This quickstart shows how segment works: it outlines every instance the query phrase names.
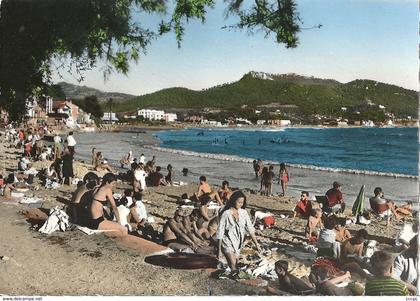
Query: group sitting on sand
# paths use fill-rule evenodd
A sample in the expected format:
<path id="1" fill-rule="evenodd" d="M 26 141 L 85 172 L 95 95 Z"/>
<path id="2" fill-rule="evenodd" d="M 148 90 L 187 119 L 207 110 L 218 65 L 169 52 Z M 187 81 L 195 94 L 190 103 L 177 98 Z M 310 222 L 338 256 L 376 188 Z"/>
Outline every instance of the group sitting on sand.
<path id="1" fill-rule="evenodd" d="M 137 161 L 130 150 L 119 162 L 125 170 L 117 175 L 114 168 L 96 149 L 92 149 L 92 168 L 77 185 L 67 211 L 72 223 L 95 230 L 111 230 L 118 236 L 136 235 L 168 247 L 176 252 L 200 254 L 219 258 L 220 264 L 219 278 L 241 279 L 242 262 L 241 251 L 252 247 L 255 256 L 262 256 L 267 249 L 259 235 L 267 228 L 273 229 L 278 216 L 257 206 L 249 206 L 247 195 L 244 191 L 230 187 L 229 182 L 224 180 L 218 189 L 210 184 L 204 174 L 198 178 L 199 182 L 194 193 L 182 195 L 174 212 L 165 220 L 161 232 L 153 223 L 153 217 L 149 215 L 148 203 L 144 198 L 151 187 L 175 185 L 175 168 L 170 164 L 165 164 L 168 173 L 164 176 L 155 156 L 147 162 L 143 153 Z M 387 251 L 377 250 L 372 253 L 369 244 L 374 238 L 361 223 L 356 231 L 347 228 L 349 223 L 356 223 L 357 219 L 346 216 L 342 184 L 334 180 L 333 187 L 326 192 L 319 204 L 311 201 L 308 190 L 302 192 L 290 215 L 290 223 L 298 225 L 294 231 L 301 233 L 306 245 L 312 247 L 314 257 L 308 277 L 297 277 L 292 274 L 288 260 L 277 260 L 273 267 L 278 280 L 276 287 L 269 286 L 266 291 L 271 294 L 309 295 L 313 294 L 334 295 L 416 295 L 416 284 L 418 280 L 418 225 L 414 225 L 401 238 L 401 253 L 394 259 Z M 51 156 L 52 162 L 41 174 L 45 182 L 52 181 L 69 184 L 74 176 L 71 168 L 75 151 L 75 140 L 71 137 L 63 147 L 57 138 Z M 33 169 L 30 163 L 42 154 L 42 148 L 33 153 L 24 143 L 20 143 L 23 157 L 19 161 L 17 171 L 0 180 L 6 200 L 12 198 L 15 190 L 23 185 L 28 188 Z M 380 219 L 386 219 L 387 225 L 413 215 L 412 204 L 398 206 L 395 202 L 385 199 L 381 187 L 376 187 L 370 202 L 370 213 Z M 272 186 L 276 178 L 273 165 L 266 167 L 259 159 L 255 164 L 255 176 L 261 178 L 261 188 L 265 196 L 272 196 Z M 290 175 L 285 164 L 281 163 L 277 179 L 285 196 Z M 129 186 L 120 197 L 115 191 L 118 181 L 122 181 Z M 9 137 L 14 142 L 26 133 L 19 131 Z M 101 178 L 98 171 L 107 171 Z"/>

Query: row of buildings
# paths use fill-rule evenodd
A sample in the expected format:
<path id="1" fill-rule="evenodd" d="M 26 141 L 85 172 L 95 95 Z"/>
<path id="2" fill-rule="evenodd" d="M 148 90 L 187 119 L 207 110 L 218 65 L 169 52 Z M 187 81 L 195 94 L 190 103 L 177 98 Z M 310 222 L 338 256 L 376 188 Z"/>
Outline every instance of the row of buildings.
<path id="1" fill-rule="evenodd" d="M 81 124 L 88 125 L 93 124 L 90 113 L 86 113 L 69 99 L 61 100 L 53 100 L 53 98 L 48 96 L 44 96 L 37 98 L 29 98 L 26 105 L 26 111 L 27 123 L 35 125 L 38 123 L 45 123 L 48 125 L 64 125 L 70 128 L 74 128 Z"/>
<path id="2" fill-rule="evenodd" d="M 124 118 L 127 119 L 135 119 L 139 117 L 150 120 L 155 121 L 157 121 L 174 122 L 178 120 L 177 115 L 178 114 L 172 113 L 166 113 L 162 110 L 146 109 L 142 109 L 137 111 L 137 115 L 125 115 Z"/>

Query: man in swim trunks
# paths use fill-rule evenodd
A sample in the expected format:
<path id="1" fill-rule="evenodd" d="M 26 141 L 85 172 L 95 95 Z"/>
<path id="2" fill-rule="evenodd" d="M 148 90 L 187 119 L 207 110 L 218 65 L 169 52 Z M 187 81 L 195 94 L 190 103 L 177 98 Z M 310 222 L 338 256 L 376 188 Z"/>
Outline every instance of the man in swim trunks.
<path id="1" fill-rule="evenodd" d="M 163 228 L 163 243 L 170 248 L 178 252 L 186 250 L 191 250 L 196 251 L 198 248 L 197 244 L 186 234 L 187 231 L 184 226 L 183 221 L 184 216 L 186 216 L 186 212 L 180 208 L 175 211 L 174 217 L 169 219 L 165 224 Z"/>

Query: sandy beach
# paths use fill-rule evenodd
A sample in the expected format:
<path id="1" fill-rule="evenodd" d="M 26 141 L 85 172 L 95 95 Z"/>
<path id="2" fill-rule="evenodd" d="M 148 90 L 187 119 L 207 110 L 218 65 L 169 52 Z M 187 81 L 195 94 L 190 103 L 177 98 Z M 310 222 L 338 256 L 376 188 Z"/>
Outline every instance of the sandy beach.
<path id="1" fill-rule="evenodd" d="M 27 205 L 9 201 L 0 201 L 0 217 L 2 224 L 0 231 L 0 256 L 6 256 L 0 262 L 0 294 L 9 295 L 202 295 L 267 295 L 265 286 L 259 287 L 230 280 L 218 280 L 210 278 L 210 270 L 176 270 L 151 265 L 144 262 L 144 254 L 102 234 L 88 235 L 76 230 L 45 235 L 37 232 L 20 212 L 27 209 Z M 294 275 L 303 276 L 308 274 L 311 262 L 298 256 L 299 251 L 305 251 L 304 220 L 297 219 L 293 222 L 286 216 L 292 212 L 300 190 L 309 190 L 311 194 L 324 194 L 334 180 L 344 182 L 344 194 L 350 208 L 362 184 L 366 185 L 367 197 L 377 185 L 385 187 L 387 195 L 400 199 L 418 195 L 418 181 L 413 180 L 340 174 L 294 169 L 290 171 L 293 176 L 288 197 L 265 197 L 253 193 L 260 185 L 253 177 L 252 167 L 240 162 L 230 162 L 204 158 L 188 157 L 147 147 L 155 141 L 150 134 L 100 133 L 77 135 L 77 158 L 85 163 L 75 162 L 76 176 L 80 178 L 92 168 L 88 163 L 91 146 L 104 152 L 114 164 L 131 148 L 137 158 L 142 151 L 148 159 L 153 155 L 157 155 L 157 163 L 163 167 L 170 163 L 176 168 L 176 180 L 188 183 L 184 186 L 148 188 L 144 199 L 148 200 L 147 209 L 156 220 L 155 229 L 161 230 L 166 219 L 172 216 L 177 206 L 176 201 L 181 193 L 195 193 L 199 175 L 205 174 L 213 186 L 220 185 L 223 178 L 229 180 L 232 187 L 245 188 L 249 208 L 275 213 L 276 224 L 272 229 L 256 230 L 257 238 L 263 248 L 272 250 L 276 259 L 287 259 Z M 75 186 L 62 186 L 54 190 L 45 189 L 35 182 L 36 189 L 28 191 L 25 195 L 43 198 L 43 208 L 63 207 L 68 204 L 71 192 L 75 190 Z M 386 227 L 386 220 L 365 227 L 369 234 L 381 243 L 380 248 L 393 252 L 391 241 L 403 224 L 394 222 L 392 227 Z M 16 149 L 7 147 L 2 135 L 0 144 L 1 172 L 3 177 L 16 167 L 18 154 Z M 120 182 L 115 192 L 120 193 L 129 185 Z M 361 229 L 360 225 L 350 224 L 349 229 L 351 233 Z M 191 170 L 187 177 L 182 176 L 180 170 L 185 167 Z M 36 163 L 35 167 L 39 169 L 48 163 Z M 244 252 L 249 254 L 256 251 L 245 247 Z M 124 135 L 118 142 L 115 135 Z"/>

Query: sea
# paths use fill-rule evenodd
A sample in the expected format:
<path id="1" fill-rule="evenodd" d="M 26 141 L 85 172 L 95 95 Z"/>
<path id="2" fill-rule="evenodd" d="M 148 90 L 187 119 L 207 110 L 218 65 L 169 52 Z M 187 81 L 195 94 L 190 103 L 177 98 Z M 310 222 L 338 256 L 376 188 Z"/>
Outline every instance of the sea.
<path id="1" fill-rule="evenodd" d="M 192 129 L 157 132 L 155 136 L 160 140 L 160 147 L 189 151 L 233 156 L 250 160 L 259 159 L 277 164 L 284 162 L 288 165 L 304 168 L 319 168 L 327 170 L 405 177 L 418 177 L 419 165 L 419 144 L 417 128 L 284 128 L 277 130 L 244 130 Z"/>
<path id="2" fill-rule="evenodd" d="M 380 186 L 384 189 L 386 196 L 400 203 L 408 200 L 417 201 L 419 196 L 418 165 L 418 136 L 416 128 L 300 128 L 270 129 L 212 129 L 192 129 L 170 130 L 142 133 L 129 132 L 109 133 L 104 132 L 77 134 L 76 159 L 90 161 L 92 147 L 102 152 L 111 164 L 118 168 L 120 159 L 131 150 L 138 159 L 143 152 L 148 161 L 154 154 L 165 175 L 167 163 L 174 166 L 177 181 L 188 183 L 198 183 L 199 175 L 205 175 L 211 184 L 220 185 L 223 180 L 228 180 L 232 187 L 252 189 L 258 191 L 260 187 L 260 180 L 255 178 L 252 165 L 253 160 L 260 159 L 266 164 L 274 164 L 277 174 L 279 162 L 285 162 L 289 170 L 290 180 L 287 194 L 299 198 L 301 190 L 309 191 L 311 196 L 324 194 L 331 186 L 333 181 L 343 182 L 343 190 L 345 197 L 353 202 L 363 185 L 366 191 L 366 197 L 371 196 L 375 187 Z M 181 171 L 184 167 L 189 169 L 188 176 L 183 176 Z M 273 193 L 279 193 L 281 189 L 275 182 Z"/>

